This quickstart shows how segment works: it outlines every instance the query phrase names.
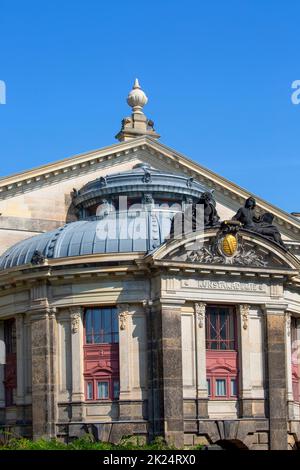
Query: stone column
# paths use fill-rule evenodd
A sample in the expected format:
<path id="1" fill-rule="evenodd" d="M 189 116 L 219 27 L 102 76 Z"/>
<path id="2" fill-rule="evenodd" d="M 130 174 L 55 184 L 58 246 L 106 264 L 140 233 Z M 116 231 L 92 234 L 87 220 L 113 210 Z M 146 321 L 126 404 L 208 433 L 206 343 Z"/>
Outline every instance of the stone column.
<path id="1" fill-rule="evenodd" d="M 286 321 L 285 316 L 286 304 L 265 304 L 267 343 L 267 357 L 268 373 L 267 380 L 268 388 L 269 420 L 270 450 L 287 450 L 287 399 L 286 376 Z"/>
<path id="2" fill-rule="evenodd" d="M 5 389 L 3 381 L 4 381 L 4 377 L 5 357 L 5 353 L 4 332 L 4 322 L 0 320 L 0 422 L 5 420 Z"/>
<path id="3" fill-rule="evenodd" d="M 152 375 L 153 425 L 154 435 L 162 434 L 167 442 L 177 447 L 182 447 L 184 440 L 183 397 L 182 360 L 181 325 L 181 306 L 177 300 L 174 304 L 170 302 L 155 306 L 152 312 L 151 329 L 152 345 L 151 343 L 153 368 Z"/>
<path id="4" fill-rule="evenodd" d="M 71 397 L 72 403 L 72 419 L 80 422 L 83 418 L 84 387 L 83 366 L 83 309 L 80 307 L 72 307 L 68 310 L 70 311 L 71 329 L 71 346 L 72 368 L 72 393 Z"/>
<path id="5" fill-rule="evenodd" d="M 126 304 L 118 304 L 119 324 L 119 350 L 120 378 L 120 391 L 119 396 L 120 400 L 128 400 L 131 387 L 131 373 L 129 359 L 130 343 L 130 339 L 131 329 L 129 323 L 129 306 Z"/>
<path id="6" fill-rule="evenodd" d="M 241 304 L 239 307 L 239 316 L 238 323 L 239 335 L 240 344 L 238 349 L 240 369 L 240 384 L 241 386 L 239 394 L 240 410 L 240 417 L 245 418 L 253 416 L 252 405 L 252 391 L 250 371 L 250 349 L 249 326 L 249 314 L 250 306 L 247 304 Z"/>
<path id="7" fill-rule="evenodd" d="M 25 419 L 25 408 L 24 408 L 26 400 L 25 377 L 25 372 L 26 372 L 24 359 L 25 357 L 25 352 L 24 329 L 24 314 L 18 314 L 15 319 L 16 323 L 16 346 L 17 368 L 17 391 L 16 395 L 17 415 L 17 421 L 23 423 Z"/>
<path id="8" fill-rule="evenodd" d="M 206 360 L 206 335 L 205 322 L 206 304 L 203 302 L 196 302 L 194 305 L 195 318 L 196 340 L 196 366 L 197 388 L 197 418 L 208 418 L 208 396 L 207 383 Z"/>
<path id="9" fill-rule="evenodd" d="M 55 436 L 55 427 L 57 411 L 56 410 L 56 372 L 54 366 L 56 362 L 56 336 L 55 332 L 56 324 L 55 311 L 49 307 L 47 302 L 40 302 L 39 308 L 35 308 L 30 312 L 31 328 L 32 375 L 32 419 L 33 439 L 44 438 L 50 438 Z"/>
<path id="10" fill-rule="evenodd" d="M 119 403 L 119 413 L 120 419 L 130 419 L 131 415 L 130 408 L 127 404 L 130 399 L 132 377 L 131 376 L 131 360 L 130 362 L 131 354 L 131 320 L 129 312 L 129 304 L 118 304 L 119 326 L 119 368 L 120 366 L 119 375 L 120 382 Z"/>
<path id="11" fill-rule="evenodd" d="M 31 417 L 31 410 L 32 398 L 31 394 L 32 390 L 32 367 L 31 360 L 32 362 L 31 351 L 31 327 L 30 314 L 27 312 L 24 316 L 24 357 L 25 379 L 25 402 L 28 407 L 28 412 Z"/>

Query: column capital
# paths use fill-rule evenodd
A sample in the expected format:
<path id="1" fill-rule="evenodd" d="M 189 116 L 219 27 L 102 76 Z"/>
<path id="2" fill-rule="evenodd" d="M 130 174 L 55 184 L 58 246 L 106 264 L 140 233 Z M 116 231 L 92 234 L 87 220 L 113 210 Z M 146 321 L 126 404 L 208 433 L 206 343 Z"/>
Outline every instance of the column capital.
<path id="1" fill-rule="evenodd" d="M 78 305 L 76 305 L 72 306 L 74 305 L 70 306 L 69 305 L 68 309 L 71 315 L 74 314 L 80 314 L 80 315 L 82 314 L 84 309 L 83 307 Z"/>
<path id="2" fill-rule="evenodd" d="M 51 313 L 51 309 L 49 306 L 43 309 L 42 308 L 36 309 L 31 309 L 26 312 L 26 314 L 31 322 L 49 318 L 49 317 Z"/>

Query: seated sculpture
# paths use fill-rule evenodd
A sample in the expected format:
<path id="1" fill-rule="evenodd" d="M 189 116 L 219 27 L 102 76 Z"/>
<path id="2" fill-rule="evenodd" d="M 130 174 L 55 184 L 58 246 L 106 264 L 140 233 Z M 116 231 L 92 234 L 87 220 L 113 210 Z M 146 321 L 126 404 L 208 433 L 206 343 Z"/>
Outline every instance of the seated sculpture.
<path id="1" fill-rule="evenodd" d="M 240 208 L 232 219 L 240 222 L 245 229 L 251 230 L 262 235 L 271 240 L 279 244 L 284 247 L 284 244 L 282 240 L 281 235 L 277 227 L 273 223 L 274 215 L 268 212 L 264 213 L 261 217 L 255 217 L 254 210 L 256 206 L 256 202 L 253 197 L 249 197 L 246 201 L 244 207 Z"/>
<path id="2" fill-rule="evenodd" d="M 215 225 L 219 222 L 220 218 L 217 212 L 216 208 L 216 204 L 214 199 L 212 193 L 208 192 L 204 192 L 201 197 L 196 204 L 203 205 L 204 211 L 204 227 L 210 227 Z M 196 215 L 196 207 L 194 207 L 193 217 L 194 215 Z"/>
<path id="3" fill-rule="evenodd" d="M 260 234 L 283 246 L 284 246 L 284 244 L 282 240 L 281 235 L 278 229 L 274 224 L 273 226 L 274 215 L 271 213 L 266 212 L 262 215 L 259 222 L 256 225 L 255 231 Z"/>
<path id="4" fill-rule="evenodd" d="M 253 230 L 255 227 L 255 221 L 254 210 L 256 206 L 256 202 L 254 198 L 253 197 L 249 197 L 246 201 L 244 207 L 240 208 L 233 218 L 232 219 L 232 220 L 236 220 L 240 222 L 244 228 L 251 229 Z"/>
<path id="5" fill-rule="evenodd" d="M 177 236 L 185 233 L 190 231 L 194 232 L 204 226 L 206 228 L 212 227 L 218 224 L 220 219 L 216 209 L 216 205 L 212 193 L 208 192 L 204 192 L 199 200 L 187 206 L 183 213 L 184 214 L 179 213 L 174 216 L 171 222 L 170 237 L 174 237 L 174 233 Z M 201 220 L 199 220 L 201 212 L 198 213 L 197 206 L 203 206 L 203 225 Z"/>

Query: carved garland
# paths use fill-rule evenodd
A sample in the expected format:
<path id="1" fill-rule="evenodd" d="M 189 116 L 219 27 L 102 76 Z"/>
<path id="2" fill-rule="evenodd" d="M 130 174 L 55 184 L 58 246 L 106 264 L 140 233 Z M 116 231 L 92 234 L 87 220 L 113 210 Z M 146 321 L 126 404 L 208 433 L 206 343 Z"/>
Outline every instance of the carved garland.
<path id="1" fill-rule="evenodd" d="M 240 305 L 240 311 L 243 327 L 244 330 L 247 330 L 248 326 L 249 313 L 250 307 L 248 304 L 244 304 Z"/>
<path id="2" fill-rule="evenodd" d="M 199 328 L 203 328 L 205 321 L 206 303 L 200 302 L 201 303 L 196 303 L 194 304 L 195 312 Z"/>
<path id="3" fill-rule="evenodd" d="M 120 330 L 125 330 L 126 328 L 127 322 L 127 318 L 129 314 L 128 308 L 130 307 L 126 304 L 122 304 L 118 306 L 119 316 L 119 322 Z"/>
<path id="4" fill-rule="evenodd" d="M 70 310 L 71 326 L 71 330 L 73 334 L 78 333 L 81 319 L 82 308 L 81 307 L 77 307 L 75 308 L 71 307 Z"/>

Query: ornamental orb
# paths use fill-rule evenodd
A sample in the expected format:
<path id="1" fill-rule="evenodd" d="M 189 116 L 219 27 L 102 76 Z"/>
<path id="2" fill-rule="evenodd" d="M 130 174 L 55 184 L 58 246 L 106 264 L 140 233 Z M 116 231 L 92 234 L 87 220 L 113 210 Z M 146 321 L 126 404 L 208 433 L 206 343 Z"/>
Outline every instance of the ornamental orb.
<path id="1" fill-rule="evenodd" d="M 133 88 L 128 95 L 127 100 L 128 105 L 131 107 L 134 113 L 141 113 L 142 115 L 142 108 L 147 104 L 148 100 L 147 96 L 141 88 L 139 84 L 138 78 L 137 80 L 136 78 L 134 83 Z"/>

